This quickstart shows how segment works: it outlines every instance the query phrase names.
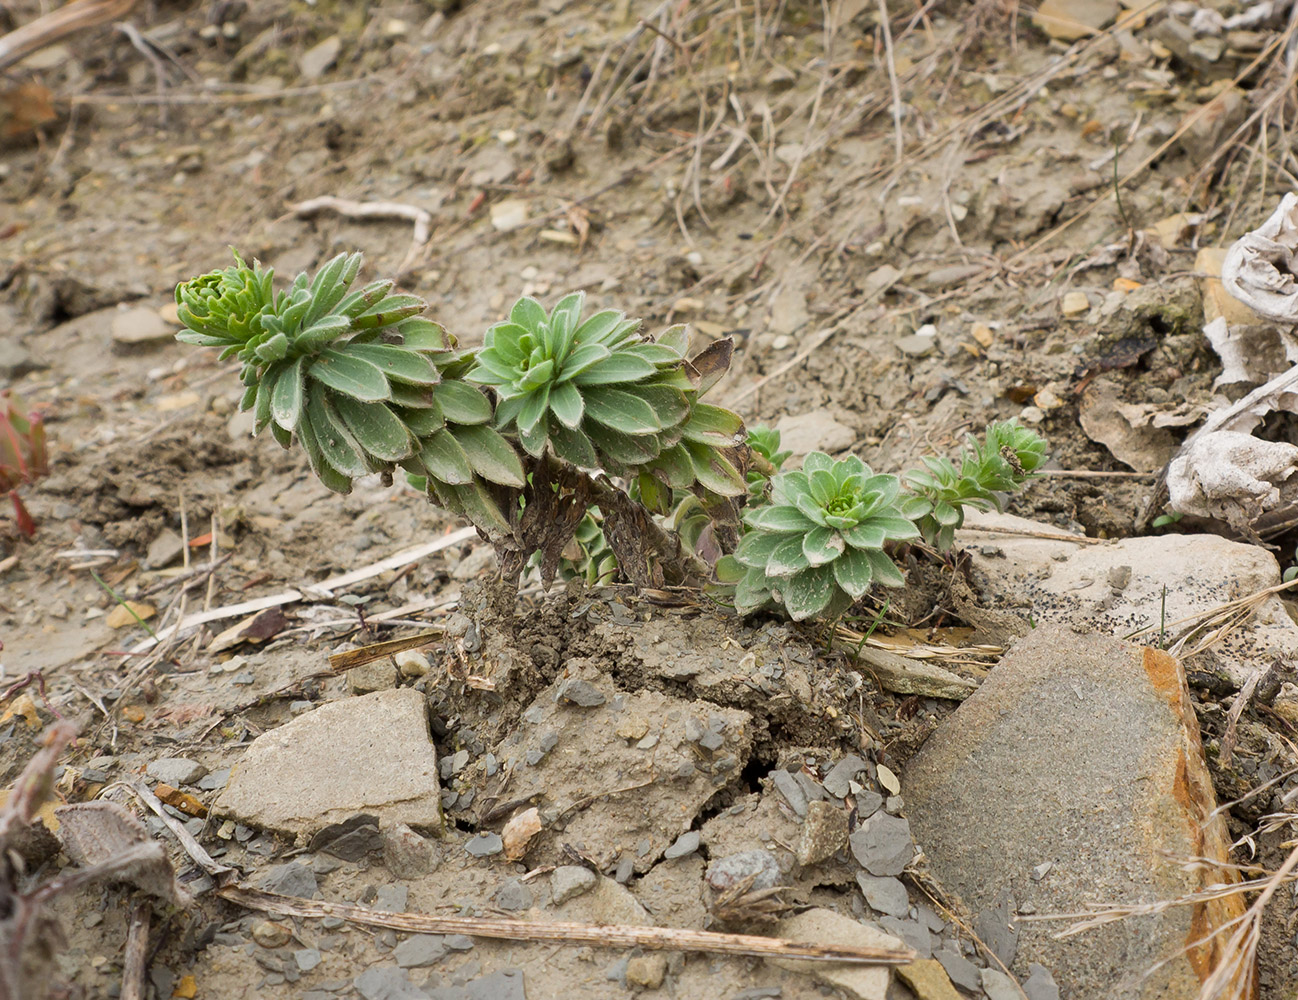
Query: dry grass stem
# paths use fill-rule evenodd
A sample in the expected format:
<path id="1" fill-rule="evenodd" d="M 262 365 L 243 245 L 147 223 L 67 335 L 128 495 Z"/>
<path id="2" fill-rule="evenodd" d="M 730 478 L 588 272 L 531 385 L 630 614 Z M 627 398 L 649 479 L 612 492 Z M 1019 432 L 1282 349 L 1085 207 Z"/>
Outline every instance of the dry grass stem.
<path id="1" fill-rule="evenodd" d="M 413 913 L 390 913 L 356 905 L 303 899 L 236 886 L 217 890 L 222 897 L 246 908 L 301 917 L 336 917 L 357 924 L 417 933 L 456 934 L 507 941 L 553 942 L 568 945 L 657 950 L 783 958 L 876 965 L 906 964 L 917 957 L 913 950 L 824 945 L 792 942 L 777 938 L 649 926 L 587 925 L 563 922 L 524 921 L 489 918 L 444 917 Z"/>

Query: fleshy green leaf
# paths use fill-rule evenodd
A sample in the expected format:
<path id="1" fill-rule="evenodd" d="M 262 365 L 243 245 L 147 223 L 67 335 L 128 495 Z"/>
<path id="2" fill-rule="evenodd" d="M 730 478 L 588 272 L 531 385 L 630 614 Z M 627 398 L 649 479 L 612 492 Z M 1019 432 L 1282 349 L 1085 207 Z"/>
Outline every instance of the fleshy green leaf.
<path id="1" fill-rule="evenodd" d="M 698 402 L 693 408 L 690 417 L 683 430 L 685 439 L 722 448 L 731 447 L 743 443 L 745 435 L 743 421 L 739 415 L 720 407 Z"/>
<path id="2" fill-rule="evenodd" d="M 437 352 L 446 351 L 454 339 L 449 336 L 441 325 L 420 316 L 402 321 L 397 327 L 405 347 L 412 350 Z"/>
<path id="3" fill-rule="evenodd" d="M 764 607 L 771 602 L 771 593 L 764 575 L 759 570 L 751 570 L 742 577 L 736 585 L 734 598 L 736 610 L 741 613 L 747 613 Z"/>
<path id="4" fill-rule="evenodd" d="M 611 310 L 605 310 L 594 314 L 585 320 L 577 327 L 575 335 L 575 342 L 579 344 L 592 343 L 600 343 L 617 328 L 624 318 L 624 314 Z"/>
<path id="5" fill-rule="evenodd" d="M 734 553 L 734 558 L 746 566 L 762 570 L 766 565 L 772 552 L 780 545 L 788 541 L 788 536 L 758 531 L 751 531 L 742 538 Z"/>
<path id="6" fill-rule="evenodd" d="M 869 560 L 873 569 L 874 577 L 879 583 L 886 586 L 897 587 L 904 586 L 905 582 L 904 576 L 894 562 L 881 550 L 863 550 L 862 554 Z"/>
<path id="7" fill-rule="evenodd" d="M 802 471 L 809 476 L 819 470 L 831 473 L 836 460 L 825 454 L 820 452 L 811 452 L 803 460 Z"/>
<path id="8" fill-rule="evenodd" d="M 581 393 L 570 381 L 550 387 L 549 407 L 559 422 L 571 429 L 577 429 L 580 425 L 585 411 Z"/>
<path id="9" fill-rule="evenodd" d="M 425 309 L 427 304 L 422 298 L 409 294 L 396 294 L 387 296 L 368 309 L 352 317 L 352 327 L 358 330 L 375 329 L 395 324 L 403 320 L 417 315 Z"/>
<path id="10" fill-rule="evenodd" d="M 673 489 L 688 489 L 695 481 L 694 465 L 689 453 L 682 445 L 678 444 L 662 450 L 653 463 L 653 467 L 662 471 Z"/>
<path id="11" fill-rule="evenodd" d="M 369 362 L 380 368 L 389 379 L 417 385 L 436 385 L 440 380 L 440 376 L 433 364 L 427 357 L 408 349 L 384 344 L 357 344 L 347 346 L 345 353 Z"/>
<path id="12" fill-rule="evenodd" d="M 609 357 L 610 353 L 606 347 L 598 344 L 583 344 L 578 346 L 561 361 L 561 371 L 556 381 L 561 383 L 572 379 L 593 365 Z"/>
<path id="13" fill-rule="evenodd" d="M 598 451 L 615 462 L 627 465 L 637 465 L 654 460 L 660 452 L 656 439 L 648 435 L 634 436 L 623 434 L 599 423 L 586 422 L 583 427 L 583 431 L 590 439 Z"/>
<path id="14" fill-rule="evenodd" d="M 652 407 L 662 427 L 673 427 L 690 416 L 690 405 L 686 393 L 676 388 L 651 383 L 627 385 L 621 389 L 644 400 Z"/>
<path id="15" fill-rule="evenodd" d="M 549 398 L 549 386 L 545 385 L 528 395 L 518 415 L 517 424 L 520 432 L 529 433 L 539 426 L 545 426 L 540 423 L 547 411 Z"/>
<path id="16" fill-rule="evenodd" d="M 780 588 L 783 602 L 786 609 L 795 621 L 800 621 L 819 614 L 829 603 L 835 592 L 835 577 L 830 567 L 822 566 L 805 570 L 792 578 Z"/>
<path id="17" fill-rule="evenodd" d="M 670 348 L 681 360 L 686 356 L 689 346 L 689 327 L 684 324 L 677 324 L 662 332 L 656 339 L 657 344 Z"/>
<path id="18" fill-rule="evenodd" d="M 334 394 L 333 402 L 347 429 L 361 448 L 382 461 L 391 462 L 399 461 L 412 455 L 416 445 L 415 439 L 402 421 L 388 406 L 380 402 L 362 402 L 342 394 Z"/>
<path id="19" fill-rule="evenodd" d="M 850 546 L 856 549 L 881 549 L 887 537 L 886 532 L 883 527 L 871 520 L 854 528 L 849 529 L 843 533 L 843 537 Z"/>
<path id="20" fill-rule="evenodd" d="M 446 429 L 442 429 L 423 439 L 418 458 L 431 477 L 443 483 L 454 485 L 470 484 L 473 479 L 472 468 L 467 455 L 452 433 Z"/>
<path id="21" fill-rule="evenodd" d="M 471 386 L 458 381 L 448 379 L 440 383 L 433 391 L 433 397 L 447 420 L 459 424 L 484 424 L 490 422 L 492 415 L 491 403 L 484 394 Z"/>
<path id="22" fill-rule="evenodd" d="M 844 553 L 846 546 L 838 532 L 826 527 L 819 527 L 803 536 L 803 552 L 809 564 L 813 566 L 823 565 L 832 562 Z"/>
<path id="23" fill-rule="evenodd" d="M 538 301 L 530 297 L 522 297 L 515 302 L 510 313 L 510 322 L 528 330 L 535 330 L 548 319 L 546 312 Z"/>
<path id="24" fill-rule="evenodd" d="M 423 438 L 444 427 L 446 423 L 440 407 L 434 407 L 399 411 L 399 416 L 410 432 L 418 438 Z"/>
<path id="25" fill-rule="evenodd" d="M 774 548 L 767 560 L 764 570 L 768 577 L 790 577 L 809 568 L 809 562 L 803 552 L 803 538 L 799 536 L 789 536 Z"/>
<path id="26" fill-rule="evenodd" d="M 464 515 L 477 527 L 491 535 L 499 536 L 509 534 L 511 530 L 507 517 L 503 513 L 480 482 L 473 481 L 467 484 L 448 484 L 445 488 L 449 498 Z"/>
<path id="27" fill-rule="evenodd" d="M 473 470 L 483 478 L 501 485 L 520 488 L 525 485 L 525 473 L 517 452 L 504 437 L 485 424 L 457 427 L 451 432 L 465 453 Z"/>
<path id="28" fill-rule="evenodd" d="M 328 391 L 314 384 L 308 395 L 305 417 L 311 424 L 311 433 L 315 438 L 324 458 L 341 473 L 353 478 L 365 475 L 370 471 L 360 454 L 357 446 L 330 403 Z"/>
<path id="29" fill-rule="evenodd" d="M 552 311 L 549 318 L 551 327 L 566 338 L 576 329 L 585 297 L 585 292 L 573 292 L 563 297 Z"/>
<path id="30" fill-rule="evenodd" d="M 832 563 L 834 577 L 839 586 L 854 599 L 859 599 L 868 591 L 873 579 L 873 564 L 867 552 L 850 548 Z"/>
<path id="31" fill-rule="evenodd" d="M 581 431 L 568 428 L 555 421 L 549 428 L 549 437 L 555 452 L 558 456 L 582 468 L 596 468 L 600 463 L 594 447 L 589 437 Z"/>
<path id="32" fill-rule="evenodd" d="M 586 415 L 592 420 L 625 434 L 636 435 L 656 433 L 664 428 L 649 403 L 638 397 L 617 389 L 598 389 L 584 394 Z"/>
<path id="33" fill-rule="evenodd" d="M 281 372 L 275 382 L 271 400 L 271 407 L 273 420 L 286 430 L 295 430 L 302 414 L 305 395 L 304 362 L 302 358 L 298 359 Z"/>
<path id="34" fill-rule="evenodd" d="M 788 505 L 774 505 L 760 508 L 747 515 L 746 519 L 750 527 L 770 532 L 787 533 L 805 533 L 818 526 L 807 518 L 798 508 Z"/>
<path id="35" fill-rule="evenodd" d="M 306 454 L 313 472 L 327 488 L 334 492 L 345 495 L 352 491 L 352 479 L 332 466 L 325 458 L 309 421 L 301 421 L 297 427 L 298 438 Z M 278 424 L 272 424 L 273 429 L 277 428 L 282 431 Z"/>
<path id="36" fill-rule="evenodd" d="M 574 379 L 580 387 L 597 386 L 629 382 L 635 382 L 653 375 L 657 370 L 653 364 L 641 358 L 621 352 L 610 355 L 579 372 Z"/>
<path id="37" fill-rule="evenodd" d="M 684 445 L 691 457 L 698 482 L 709 490 L 722 496 L 739 496 L 747 493 L 747 485 L 744 477 L 730 461 L 713 447 L 693 441 L 685 441 Z"/>
<path id="38" fill-rule="evenodd" d="M 372 363 L 334 350 L 326 350 L 312 362 L 307 375 L 342 394 L 366 402 L 377 402 L 389 399 L 391 395 L 388 380 L 382 371 Z"/>

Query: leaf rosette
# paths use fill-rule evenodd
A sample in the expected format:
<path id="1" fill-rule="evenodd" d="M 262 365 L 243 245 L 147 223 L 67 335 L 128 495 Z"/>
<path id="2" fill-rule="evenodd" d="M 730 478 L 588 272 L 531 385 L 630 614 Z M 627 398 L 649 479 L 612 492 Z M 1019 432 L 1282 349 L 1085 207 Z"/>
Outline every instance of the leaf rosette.
<path id="1" fill-rule="evenodd" d="M 515 434 L 524 451 L 538 459 L 548 448 L 557 456 L 581 468 L 599 468 L 616 475 L 639 479 L 646 504 L 660 512 L 670 508 L 671 490 L 700 486 L 723 497 L 741 496 L 746 488 L 737 450 L 745 440 L 742 419 L 728 410 L 698 402 L 698 398 L 726 371 L 724 362 L 714 371 L 687 361 L 688 329 L 674 326 L 652 341 L 639 334 L 640 322 L 610 309 L 582 318 L 583 292 L 563 297 L 548 314 L 538 301 L 524 296 L 513 305 L 507 321 L 489 328 L 467 379 L 492 388 L 497 395 L 496 422 L 501 432 Z"/>
<path id="2" fill-rule="evenodd" d="M 745 614 L 773 603 L 781 604 L 794 620 L 841 614 L 876 582 L 886 586 L 903 586 L 904 577 L 883 549 L 886 542 L 917 538 L 919 531 L 902 509 L 901 484 L 897 476 L 876 474 L 855 455 L 837 461 L 816 451 L 806 457 L 802 470 L 779 474 L 772 479 L 771 503 L 749 512 L 744 519 L 749 528 L 733 555 L 733 563 L 718 566 L 719 574 L 734 576 L 736 609 Z"/>
<path id="3" fill-rule="evenodd" d="M 970 436 L 956 463 L 945 457 L 924 458 L 924 468 L 907 472 L 905 479 L 916 495 L 908 501 L 907 513 L 913 515 L 926 542 L 942 550 L 952 547 L 956 530 L 964 524 L 965 506 L 988 510 L 1001 507 L 999 495 L 1019 488 L 1046 460 L 1046 442 L 1038 434 L 1012 420 L 988 425 L 982 442 Z"/>
<path id="4" fill-rule="evenodd" d="M 496 487 L 520 489 L 524 484 L 523 466 L 512 444 L 493 428 L 491 400 L 461 379 L 473 356 L 456 350 L 455 339 L 440 326 L 420 316 L 427 304 L 416 296 L 394 292 L 392 281 L 376 281 L 350 292 L 361 265 L 362 254 L 339 254 L 311 277 L 301 273 L 287 290 L 272 295 L 273 270 L 245 264 L 236 252 L 234 266 L 184 282 L 176 290 L 179 318 L 189 328 L 177 335 L 182 342 L 222 348 L 221 358 L 236 357 L 243 362 L 241 408 L 255 411 L 254 433 L 269 429 L 284 448 L 296 438 L 304 448 L 314 474 L 333 492 L 348 493 L 355 479 L 371 473 L 391 474 L 398 466 L 425 480 L 430 497 L 489 531 L 509 531 Z"/>

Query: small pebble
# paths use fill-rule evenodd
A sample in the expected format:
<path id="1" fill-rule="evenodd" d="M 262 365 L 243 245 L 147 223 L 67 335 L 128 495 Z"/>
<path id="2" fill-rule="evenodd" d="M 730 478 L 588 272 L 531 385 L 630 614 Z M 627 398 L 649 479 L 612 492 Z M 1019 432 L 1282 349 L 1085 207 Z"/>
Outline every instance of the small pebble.
<path id="1" fill-rule="evenodd" d="M 288 943 L 291 937 L 291 931 L 283 925 L 267 920 L 257 920 L 251 925 L 250 933 L 254 941 L 262 947 L 271 949 L 281 947 Z"/>
<path id="2" fill-rule="evenodd" d="M 477 835 L 466 843 L 465 850 L 474 857 L 486 857 L 500 853 L 503 849 L 503 840 L 499 834 L 491 832 Z"/>
<path id="3" fill-rule="evenodd" d="M 681 835 L 664 853 L 664 859 L 674 859 L 683 857 L 696 851 L 700 845 L 701 838 L 699 832 L 691 830 Z"/>

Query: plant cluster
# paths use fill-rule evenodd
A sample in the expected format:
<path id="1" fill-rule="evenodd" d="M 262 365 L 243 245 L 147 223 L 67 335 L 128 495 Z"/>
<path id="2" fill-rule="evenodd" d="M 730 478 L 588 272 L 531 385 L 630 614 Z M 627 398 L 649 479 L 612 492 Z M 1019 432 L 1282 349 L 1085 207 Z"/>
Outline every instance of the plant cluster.
<path id="1" fill-rule="evenodd" d="M 49 470 L 47 445 L 44 424 L 40 414 L 30 411 L 19 397 L 6 390 L 0 393 L 0 492 L 7 493 L 13 506 L 17 525 L 20 531 L 29 538 L 35 535 L 36 524 L 19 495 L 18 488 L 46 475 Z"/>
<path id="2" fill-rule="evenodd" d="M 276 294 L 271 271 L 236 257 L 234 265 L 181 284 L 176 292 L 185 343 L 215 347 L 242 362 L 243 408 L 256 411 L 255 431 L 268 427 L 283 447 L 300 441 L 317 476 L 330 488 L 345 494 L 357 477 L 403 469 L 436 503 L 466 517 L 496 544 L 508 579 L 532 556 L 547 581 L 559 572 L 594 584 L 621 575 L 638 585 L 707 584 L 745 613 L 776 605 L 796 619 L 839 615 L 875 584 L 900 587 L 905 581 L 891 554 L 897 545 L 920 539 L 947 549 L 969 506 L 987 508 L 1024 482 L 1045 460 L 1045 442 L 1012 422 L 990 425 L 982 442 L 973 438 L 956 461 L 934 457 L 903 477 L 876 473 L 856 457 L 807 456 L 801 471 L 784 472 L 779 433 L 763 427 L 746 430 L 738 414 L 700 400 L 728 369 L 732 347 L 726 339 L 688 358 L 688 330 L 676 325 L 652 340 L 642 334 L 640 322 L 610 309 L 583 316 L 584 295 L 567 294 L 549 311 L 531 297 L 516 301 L 506 320 L 491 327 L 478 350 L 459 350 L 454 336 L 421 315 L 426 303 L 379 280 L 352 292 L 361 255 L 340 255 Z"/>

